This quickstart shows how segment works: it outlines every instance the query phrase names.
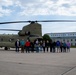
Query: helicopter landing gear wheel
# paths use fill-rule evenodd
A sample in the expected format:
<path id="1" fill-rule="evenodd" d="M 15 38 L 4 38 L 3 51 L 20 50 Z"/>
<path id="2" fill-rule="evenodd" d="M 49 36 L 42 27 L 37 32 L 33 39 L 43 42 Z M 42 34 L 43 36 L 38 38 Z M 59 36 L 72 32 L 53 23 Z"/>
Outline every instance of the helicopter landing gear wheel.
<path id="1" fill-rule="evenodd" d="M 3 48 L 6 50 L 8 50 L 8 47 Z"/>

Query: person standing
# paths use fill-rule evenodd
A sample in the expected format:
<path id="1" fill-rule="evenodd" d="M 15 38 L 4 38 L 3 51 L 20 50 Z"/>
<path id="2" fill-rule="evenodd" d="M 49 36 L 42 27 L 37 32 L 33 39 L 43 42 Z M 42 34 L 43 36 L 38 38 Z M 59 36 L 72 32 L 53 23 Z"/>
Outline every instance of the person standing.
<path id="1" fill-rule="evenodd" d="M 68 40 L 66 44 L 67 44 L 67 52 L 71 52 L 70 51 L 71 44 Z"/>
<path id="2" fill-rule="evenodd" d="M 63 52 L 66 52 L 67 45 L 65 41 L 64 40 L 63 47 Z"/>
<path id="3" fill-rule="evenodd" d="M 15 41 L 16 52 L 19 52 L 20 42 L 18 38 L 16 42 Z"/>
<path id="4" fill-rule="evenodd" d="M 60 45 L 60 52 L 63 52 L 63 44 L 61 40 Z"/>
<path id="5" fill-rule="evenodd" d="M 24 46 L 25 42 L 23 38 L 20 42 L 21 49 L 21 53 L 24 53 Z"/>
<path id="6" fill-rule="evenodd" d="M 55 46 L 56 48 L 56 42 L 54 40 L 52 43 L 52 52 L 55 53 L 56 51 Z"/>
<path id="7" fill-rule="evenodd" d="M 50 52 L 52 52 L 53 47 L 53 43 L 54 42 L 50 41 Z"/>
<path id="8" fill-rule="evenodd" d="M 31 52 L 34 52 L 34 42 L 30 42 L 31 46 L 30 45 L 31 49 Z"/>
<path id="9" fill-rule="evenodd" d="M 42 45 L 43 49 L 44 54 L 45 52 L 45 40 L 44 40 Z"/>
<path id="10" fill-rule="evenodd" d="M 29 40 L 27 40 L 25 44 L 26 50 L 26 54 L 28 52 L 29 53 L 30 52 L 30 48 L 31 44 Z"/>
<path id="11" fill-rule="evenodd" d="M 57 41 L 56 44 L 57 50 L 57 54 L 60 50 L 60 41 Z"/>
<path id="12" fill-rule="evenodd" d="M 49 49 L 50 44 L 48 40 L 46 42 L 46 46 L 47 51 L 48 53 Z"/>
<path id="13" fill-rule="evenodd" d="M 39 44 L 40 44 L 39 48 L 40 48 L 39 52 L 40 50 L 42 53 L 43 49 L 43 45 L 42 47 L 43 43 L 43 41 L 41 40 Z"/>
<path id="14" fill-rule="evenodd" d="M 38 38 L 35 42 L 35 44 L 34 44 L 36 52 L 39 53 L 39 43 Z"/>

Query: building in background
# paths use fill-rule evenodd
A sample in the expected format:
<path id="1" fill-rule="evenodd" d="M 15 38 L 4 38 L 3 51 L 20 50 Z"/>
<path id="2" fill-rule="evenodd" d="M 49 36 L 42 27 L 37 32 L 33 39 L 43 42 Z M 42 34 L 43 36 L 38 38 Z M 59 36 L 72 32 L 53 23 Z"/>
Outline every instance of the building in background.
<path id="1" fill-rule="evenodd" d="M 65 40 L 65 42 L 69 41 L 71 44 L 71 46 L 76 46 L 76 32 L 67 32 L 63 33 L 45 33 L 50 36 L 50 37 L 53 41 L 57 41 L 58 40 L 64 42 Z"/>

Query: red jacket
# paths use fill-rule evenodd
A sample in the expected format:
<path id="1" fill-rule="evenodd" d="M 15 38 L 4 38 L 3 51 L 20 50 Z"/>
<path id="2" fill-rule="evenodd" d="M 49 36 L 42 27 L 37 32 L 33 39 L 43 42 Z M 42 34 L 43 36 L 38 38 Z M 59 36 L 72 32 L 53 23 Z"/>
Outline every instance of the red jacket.
<path id="1" fill-rule="evenodd" d="M 25 44 L 26 47 L 29 47 L 30 46 L 30 42 L 28 40 Z"/>

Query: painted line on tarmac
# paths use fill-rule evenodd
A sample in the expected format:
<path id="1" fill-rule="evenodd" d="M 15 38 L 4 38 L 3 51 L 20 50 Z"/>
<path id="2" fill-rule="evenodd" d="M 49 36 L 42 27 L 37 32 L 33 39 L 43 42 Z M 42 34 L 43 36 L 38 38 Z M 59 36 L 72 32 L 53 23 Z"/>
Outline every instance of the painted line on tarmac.
<path id="1" fill-rule="evenodd" d="M 62 75 L 64 75 L 68 73 L 75 68 L 76 68 L 76 66 L 73 67 L 61 74 Z"/>

